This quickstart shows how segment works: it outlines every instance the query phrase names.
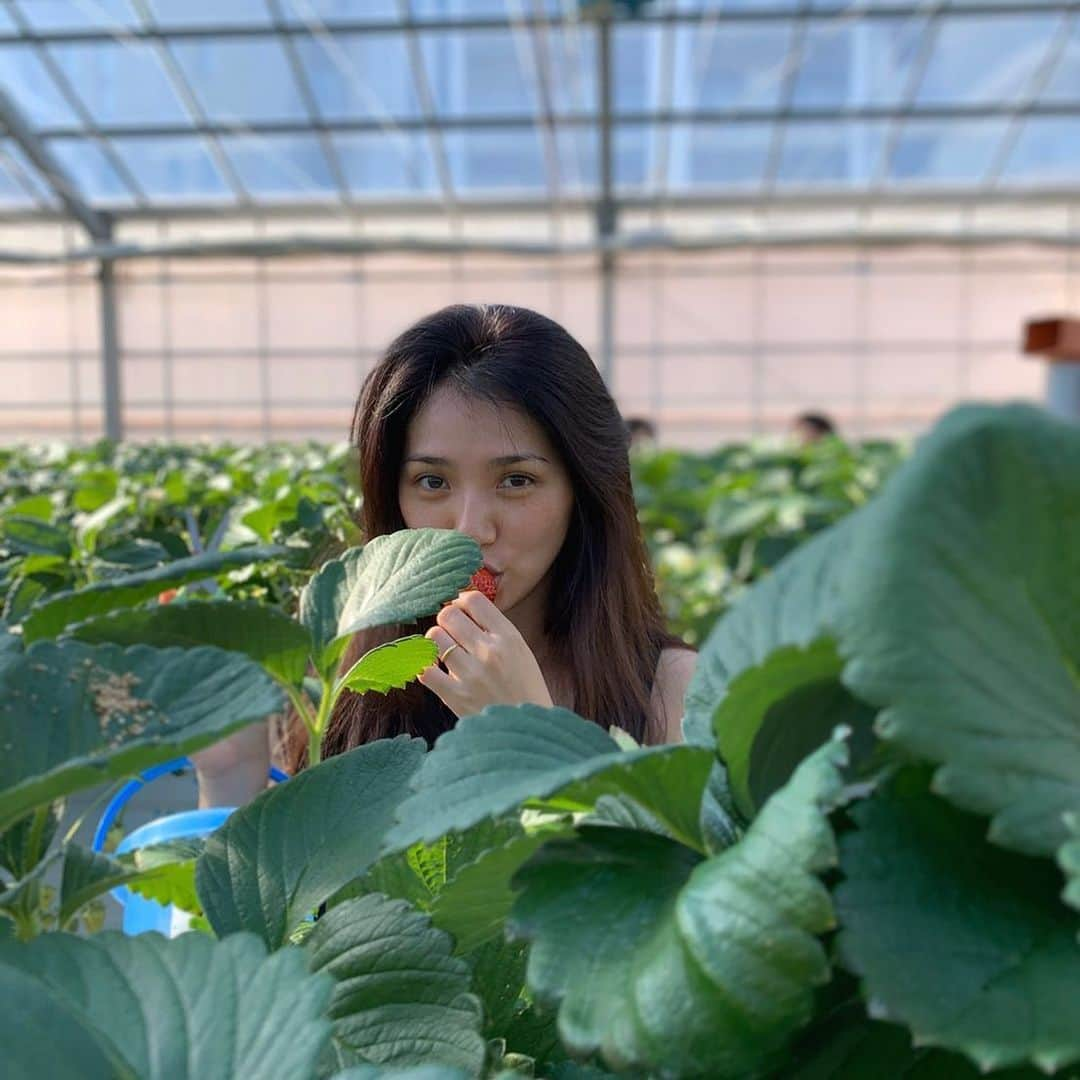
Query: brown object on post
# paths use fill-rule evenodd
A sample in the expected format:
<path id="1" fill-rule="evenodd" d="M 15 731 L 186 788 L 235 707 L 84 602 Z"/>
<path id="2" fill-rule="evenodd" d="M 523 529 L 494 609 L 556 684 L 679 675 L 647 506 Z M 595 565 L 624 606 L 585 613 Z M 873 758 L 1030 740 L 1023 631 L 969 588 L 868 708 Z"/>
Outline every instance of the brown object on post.
<path id="1" fill-rule="evenodd" d="M 1051 319 L 1029 320 L 1025 326 L 1023 353 L 1030 355 L 1039 355 L 1049 362 L 1080 362 L 1080 319 L 1060 317 Z"/>

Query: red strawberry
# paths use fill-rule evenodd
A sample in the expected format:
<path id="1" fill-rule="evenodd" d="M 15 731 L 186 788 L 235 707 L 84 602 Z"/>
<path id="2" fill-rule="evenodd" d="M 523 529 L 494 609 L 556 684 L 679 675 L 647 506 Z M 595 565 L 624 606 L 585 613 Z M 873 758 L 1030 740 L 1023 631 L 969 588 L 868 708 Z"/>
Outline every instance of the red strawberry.
<path id="1" fill-rule="evenodd" d="M 486 567 L 482 567 L 472 577 L 468 586 L 464 591 L 474 590 L 479 591 L 490 601 L 494 602 L 498 585 L 497 579 Z"/>
<path id="2" fill-rule="evenodd" d="M 166 604 L 175 599 L 178 594 L 178 588 L 170 588 L 159 593 L 158 600 L 159 604 Z"/>

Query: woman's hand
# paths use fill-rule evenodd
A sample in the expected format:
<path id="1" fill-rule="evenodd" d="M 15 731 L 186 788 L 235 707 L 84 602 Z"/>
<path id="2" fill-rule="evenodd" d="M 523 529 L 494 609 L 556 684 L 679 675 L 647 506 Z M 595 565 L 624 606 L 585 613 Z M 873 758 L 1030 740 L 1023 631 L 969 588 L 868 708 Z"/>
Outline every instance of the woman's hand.
<path id="1" fill-rule="evenodd" d="M 512 705 L 530 703 L 551 707 L 554 703 L 536 658 L 517 629 L 495 605 L 478 591 L 470 590 L 461 594 L 439 612 L 436 625 L 425 634 L 437 644 L 446 672 L 435 663 L 419 676 L 419 681 L 438 696 L 458 717 L 474 714 L 493 704 Z"/>

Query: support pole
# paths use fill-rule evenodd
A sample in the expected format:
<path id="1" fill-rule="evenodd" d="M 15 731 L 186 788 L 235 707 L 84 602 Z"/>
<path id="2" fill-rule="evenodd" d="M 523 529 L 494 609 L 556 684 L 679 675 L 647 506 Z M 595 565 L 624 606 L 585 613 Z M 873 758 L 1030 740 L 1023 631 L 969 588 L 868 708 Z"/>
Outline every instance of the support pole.
<path id="1" fill-rule="evenodd" d="M 1028 321 L 1025 328 L 1024 352 L 1029 355 L 1042 356 L 1047 363 L 1047 377 L 1045 395 L 1045 404 L 1048 411 L 1065 419 L 1080 423 L 1080 320 L 1070 317 Z"/>
<path id="2" fill-rule="evenodd" d="M 123 437 L 122 399 L 116 298 L 115 260 L 108 258 L 101 260 L 98 273 L 101 333 L 102 378 L 105 436 L 111 441 L 120 441 Z"/>

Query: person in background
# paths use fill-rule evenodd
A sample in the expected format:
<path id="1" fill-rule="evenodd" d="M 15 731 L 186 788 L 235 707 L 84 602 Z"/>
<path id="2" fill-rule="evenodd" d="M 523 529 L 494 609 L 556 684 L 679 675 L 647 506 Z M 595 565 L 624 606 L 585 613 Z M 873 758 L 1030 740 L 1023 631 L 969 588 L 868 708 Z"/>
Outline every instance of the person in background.
<path id="1" fill-rule="evenodd" d="M 820 441 L 825 438 L 837 435 L 837 430 L 835 424 L 826 414 L 819 412 L 806 412 L 797 416 L 792 423 L 791 428 L 792 437 L 797 444 L 804 446 Z"/>
<path id="2" fill-rule="evenodd" d="M 455 529 L 474 538 L 497 585 L 494 602 L 476 590 L 462 593 L 420 625 L 383 627 L 356 634 L 342 659 L 343 672 L 370 648 L 408 633 L 423 632 L 437 644 L 440 658 L 410 686 L 386 694 L 345 692 L 335 708 L 323 744 L 326 757 L 374 740 L 408 733 L 432 743 L 460 719 L 495 704 L 532 704 L 569 708 L 606 729 L 615 724 L 644 744 L 680 741 L 684 697 L 696 662 L 695 651 L 667 630 L 636 512 L 628 456 L 629 434 L 612 397 L 586 351 L 562 326 L 528 309 L 501 305 L 460 305 L 426 316 L 396 339 L 363 383 L 350 433 L 359 453 L 363 497 L 360 525 L 366 540 L 405 528 Z M 248 730 L 195 755 L 201 805 L 239 805 L 264 787 L 268 761 L 266 734 Z M 285 762 L 292 772 L 305 766 L 307 735 L 297 719 Z"/>
<path id="3" fill-rule="evenodd" d="M 655 446 L 657 435 L 656 428 L 652 421 L 643 417 L 636 416 L 627 418 L 626 425 L 630 440 L 630 451 L 643 448 L 650 448 Z"/>

